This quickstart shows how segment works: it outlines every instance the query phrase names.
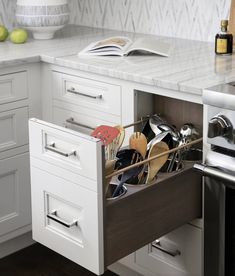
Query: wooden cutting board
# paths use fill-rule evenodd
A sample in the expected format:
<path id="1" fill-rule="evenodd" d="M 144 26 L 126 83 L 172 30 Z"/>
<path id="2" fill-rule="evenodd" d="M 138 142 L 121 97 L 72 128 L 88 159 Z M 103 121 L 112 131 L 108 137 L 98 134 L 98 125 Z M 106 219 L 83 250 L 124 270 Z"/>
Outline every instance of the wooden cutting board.
<path id="1" fill-rule="evenodd" d="M 230 16 L 229 21 L 229 31 L 233 34 L 234 40 L 233 39 L 234 43 L 232 44 L 235 44 L 235 0 L 231 0 Z"/>

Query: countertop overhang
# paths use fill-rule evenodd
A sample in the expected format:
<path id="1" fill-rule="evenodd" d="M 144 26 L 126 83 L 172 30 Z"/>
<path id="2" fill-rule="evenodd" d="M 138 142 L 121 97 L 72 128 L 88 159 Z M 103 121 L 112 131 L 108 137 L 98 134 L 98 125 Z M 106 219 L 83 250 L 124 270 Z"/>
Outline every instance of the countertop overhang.
<path id="1" fill-rule="evenodd" d="M 27 43 L 23 44 L 13 44 L 9 41 L 0 44 L 0 68 L 36 62 L 43 62 L 98 74 L 109 77 L 135 82 L 152 86 L 200 95 L 205 88 L 216 85 L 227 83 L 235 80 L 235 56 L 216 56 L 214 53 L 214 43 L 181 39 L 177 38 L 157 37 L 158 39 L 168 42 L 172 45 L 172 49 L 170 57 L 163 57 L 155 55 L 134 55 L 126 57 L 78 57 L 77 53 L 90 43 L 107 37 L 119 35 L 127 36 L 134 40 L 139 37 L 150 36 L 149 35 L 123 32 L 119 31 L 86 27 L 82 26 L 69 25 L 57 33 L 54 39 L 44 41 L 29 39 Z"/>

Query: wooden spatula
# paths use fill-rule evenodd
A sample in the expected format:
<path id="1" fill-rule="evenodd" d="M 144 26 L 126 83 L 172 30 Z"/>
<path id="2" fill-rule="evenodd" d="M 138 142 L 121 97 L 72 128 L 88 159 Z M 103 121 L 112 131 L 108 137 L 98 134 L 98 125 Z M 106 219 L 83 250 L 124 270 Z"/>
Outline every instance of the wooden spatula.
<path id="1" fill-rule="evenodd" d="M 134 149 L 138 151 L 142 156 L 144 159 L 147 151 L 147 140 L 144 134 L 140 132 L 136 132 L 132 134 L 129 140 L 129 147 L 130 149 Z"/>
<path id="2" fill-rule="evenodd" d="M 148 167 L 148 172 L 146 182 L 147 184 L 152 182 L 155 176 L 168 159 L 168 154 L 153 160 L 149 162 Z M 161 141 L 160 142 L 153 144 L 150 149 L 148 154 L 148 158 L 149 158 L 158 154 L 160 154 L 168 150 L 169 150 L 169 148 L 167 144 L 165 142 Z"/>

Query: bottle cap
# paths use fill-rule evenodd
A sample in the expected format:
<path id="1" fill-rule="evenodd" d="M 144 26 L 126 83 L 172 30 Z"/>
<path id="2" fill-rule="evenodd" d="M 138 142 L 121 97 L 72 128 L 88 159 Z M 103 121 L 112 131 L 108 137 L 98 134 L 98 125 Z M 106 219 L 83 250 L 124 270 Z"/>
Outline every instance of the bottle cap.
<path id="1" fill-rule="evenodd" d="M 227 27 L 228 25 L 228 20 L 221 20 L 221 27 Z"/>

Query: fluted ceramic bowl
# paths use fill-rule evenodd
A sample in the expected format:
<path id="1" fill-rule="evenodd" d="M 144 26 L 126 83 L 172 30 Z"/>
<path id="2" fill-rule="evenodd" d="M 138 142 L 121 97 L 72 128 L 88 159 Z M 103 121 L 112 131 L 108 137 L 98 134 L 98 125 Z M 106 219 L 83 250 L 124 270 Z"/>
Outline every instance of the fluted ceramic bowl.
<path id="1" fill-rule="evenodd" d="M 67 0 L 17 0 L 16 14 L 16 18 L 19 25 L 28 30 L 32 32 L 35 39 L 49 39 L 53 38 L 55 32 L 60 29 L 64 27 L 68 22 L 69 18 L 69 11 L 68 4 Z"/>

